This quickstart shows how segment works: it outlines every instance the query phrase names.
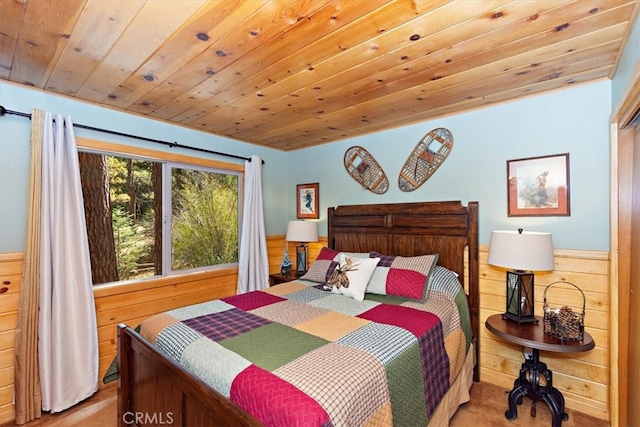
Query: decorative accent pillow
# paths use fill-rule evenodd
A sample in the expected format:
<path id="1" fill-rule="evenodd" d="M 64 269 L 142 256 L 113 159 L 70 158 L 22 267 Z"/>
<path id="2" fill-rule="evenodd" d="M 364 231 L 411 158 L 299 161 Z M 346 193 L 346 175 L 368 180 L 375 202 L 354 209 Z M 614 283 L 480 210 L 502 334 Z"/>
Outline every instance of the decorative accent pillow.
<path id="1" fill-rule="evenodd" d="M 380 258 L 380 261 L 373 274 L 370 280 L 366 291 L 370 293 L 377 294 L 394 296 L 417 301 L 424 302 L 428 293 L 430 284 L 430 278 L 438 259 L 438 254 L 432 255 L 424 255 L 412 257 L 407 257 L 387 255 L 383 255 L 376 253 L 371 253 L 371 257 Z"/>
<path id="2" fill-rule="evenodd" d="M 330 292 L 344 295 L 358 301 L 363 301 L 367 285 L 374 271 L 381 258 L 352 258 L 341 252 L 339 264 L 342 267 L 346 266 L 348 257 L 353 263 L 350 269 L 345 272 L 348 280 L 348 286 L 343 285 L 339 288 L 334 286 Z"/>
<path id="3" fill-rule="evenodd" d="M 315 261 L 312 264 L 307 272 L 302 276 L 299 279 L 321 283 L 325 283 L 329 281 L 331 275 L 337 266 L 339 261 L 341 252 L 325 247 L 323 247 Z M 370 253 L 344 253 L 353 258 L 369 258 Z"/>

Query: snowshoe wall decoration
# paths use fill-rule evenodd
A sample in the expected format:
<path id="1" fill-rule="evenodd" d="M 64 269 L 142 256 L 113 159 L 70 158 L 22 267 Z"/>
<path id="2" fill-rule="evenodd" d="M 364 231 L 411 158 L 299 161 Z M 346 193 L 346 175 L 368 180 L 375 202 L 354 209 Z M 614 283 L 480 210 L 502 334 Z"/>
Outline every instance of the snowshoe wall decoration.
<path id="1" fill-rule="evenodd" d="M 444 128 L 436 128 L 427 133 L 417 144 L 405 162 L 399 174 L 398 183 L 400 189 L 405 192 L 414 191 L 427 181 L 430 176 L 434 173 L 447 157 L 451 151 L 453 144 L 453 137 L 451 132 Z"/>
<path id="2" fill-rule="evenodd" d="M 359 146 L 353 146 L 346 150 L 344 157 L 344 164 L 345 168 L 351 177 L 363 187 L 377 194 L 383 194 L 388 190 L 389 184 L 388 178 L 382 168 L 372 155 L 365 149 Z"/>

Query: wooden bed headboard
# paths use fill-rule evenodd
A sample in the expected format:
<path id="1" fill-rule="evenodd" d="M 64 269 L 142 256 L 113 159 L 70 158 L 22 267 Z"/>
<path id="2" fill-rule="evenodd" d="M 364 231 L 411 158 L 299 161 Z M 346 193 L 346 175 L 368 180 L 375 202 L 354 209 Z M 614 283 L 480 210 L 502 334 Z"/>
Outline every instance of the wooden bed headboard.
<path id="1" fill-rule="evenodd" d="M 460 201 L 444 201 L 389 204 L 349 205 L 328 208 L 328 246 L 336 250 L 348 252 L 369 252 L 374 251 L 388 255 L 412 256 L 428 254 L 439 254 L 438 264 L 458 273 L 460 281 L 464 286 L 468 297 L 473 331 L 476 356 L 476 366 L 474 370 L 474 380 L 479 382 L 479 283 L 478 202 L 469 202 L 465 208 Z"/>

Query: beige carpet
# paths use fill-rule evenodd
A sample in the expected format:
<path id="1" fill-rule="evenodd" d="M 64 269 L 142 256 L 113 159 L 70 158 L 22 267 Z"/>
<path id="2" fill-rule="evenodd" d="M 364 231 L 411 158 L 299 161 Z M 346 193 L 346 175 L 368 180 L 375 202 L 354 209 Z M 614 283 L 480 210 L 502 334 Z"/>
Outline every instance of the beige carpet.
<path id="1" fill-rule="evenodd" d="M 551 414 L 547 405 L 543 402 L 537 402 L 536 418 L 530 416 L 531 399 L 527 398 L 523 399 L 523 403 L 517 407 L 518 415 L 515 420 L 507 420 L 504 414 L 508 407 L 508 392 L 511 391 L 489 383 L 473 383 L 471 390 L 471 403 L 461 405 L 451 421 L 450 427 L 476 427 L 495 426 L 526 427 L 551 426 Z M 562 423 L 562 427 L 608 427 L 610 423 L 566 408 L 570 418 Z"/>

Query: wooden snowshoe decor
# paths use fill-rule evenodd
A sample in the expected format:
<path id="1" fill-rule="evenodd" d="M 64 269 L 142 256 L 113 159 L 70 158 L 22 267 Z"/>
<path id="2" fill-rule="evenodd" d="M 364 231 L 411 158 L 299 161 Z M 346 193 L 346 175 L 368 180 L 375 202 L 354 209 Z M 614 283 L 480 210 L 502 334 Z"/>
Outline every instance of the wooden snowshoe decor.
<path id="1" fill-rule="evenodd" d="M 436 128 L 427 133 L 417 144 L 405 162 L 399 174 L 398 183 L 400 189 L 405 192 L 414 191 L 427 181 L 429 177 L 433 174 L 449 155 L 453 145 L 453 137 L 450 131 L 444 128 Z"/>
<path id="2" fill-rule="evenodd" d="M 389 184 L 388 178 L 382 168 L 372 155 L 365 149 L 359 146 L 353 146 L 346 150 L 344 157 L 344 165 L 346 170 L 353 179 L 365 188 L 376 194 L 383 194 L 388 190 Z"/>

